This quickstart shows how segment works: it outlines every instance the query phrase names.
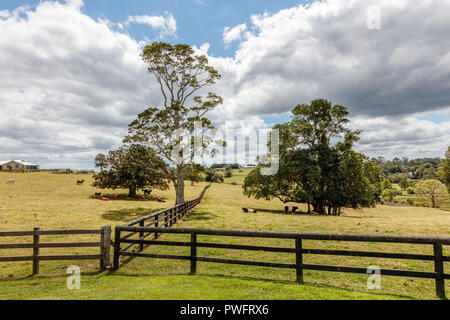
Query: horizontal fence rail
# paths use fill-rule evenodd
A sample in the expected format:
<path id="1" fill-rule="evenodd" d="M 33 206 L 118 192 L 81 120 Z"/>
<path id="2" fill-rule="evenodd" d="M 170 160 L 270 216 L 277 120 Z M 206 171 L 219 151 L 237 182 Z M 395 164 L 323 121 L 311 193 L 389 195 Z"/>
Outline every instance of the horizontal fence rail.
<path id="1" fill-rule="evenodd" d="M 403 259 L 434 261 L 434 272 L 390 269 L 381 269 L 381 274 L 384 275 L 435 279 L 436 293 L 440 298 L 445 298 L 445 279 L 450 279 L 450 274 L 444 273 L 444 262 L 450 262 L 450 256 L 443 256 L 443 245 L 450 245 L 450 238 L 387 236 L 356 235 L 296 233 L 284 233 L 218 230 L 192 229 L 173 229 L 141 226 L 137 227 L 124 225 L 116 227 L 116 239 L 129 246 L 137 245 L 141 246 L 148 245 L 154 245 L 184 247 L 190 247 L 190 256 L 130 252 L 120 248 L 120 242 L 115 254 L 123 256 L 183 260 L 188 260 L 191 264 L 191 274 L 195 274 L 197 262 L 219 263 L 292 269 L 296 269 L 297 281 L 303 282 L 303 270 L 310 270 L 367 274 L 369 269 L 360 267 L 340 266 L 316 264 L 304 264 L 303 255 L 321 255 Z M 413 244 L 433 245 L 433 255 L 360 251 L 311 249 L 303 248 L 303 240 L 332 241 L 367 242 Z M 296 264 L 251 261 L 219 258 L 201 257 L 197 256 L 197 248 L 212 248 L 257 251 L 288 253 L 295 254 Z M 269 239 L 293 239 L 293 247 L 289 248 L 198 242 L 198 237 L 203 235 L 230 237 L 264 238 Z M 171 241 L 145 240 L 145 236 L 136 240 L 120 236 L 122 232 L 137 234 L 181 234 L 190 235 L 190 241 L 183 242 L 179 241 Z"/>
<path id="2" fill-rule="evenodd" d="M 139 243 L 125 242 L 135 235 L 139 234 L 139 240 L 143 241 L 154 234 L 154 239 L 158 239 L 159 236 L 158 232 L 151 233 L 143 232 L 143 228 L 153 227 L 157 228 L 161 227 L 166 228 L 170 228 L 179 220 L 184 217 L 187 213 L 198 205 L 202 200 L 206 191 L 208 190 L 210 186 L 206 186 L 197 199 L 185 202 L 169 209 L 165 209 L 149 215 L 131 221 L 120 226 L 121 227 L 128 227 L 133 228 L 134 226 L 138 226 L 139 230 L 134 230 L 122 237 L 117 226 L 115 231 L 114 248 L 113 269 L 116 270 L 120 267 L 120 256 L 124 254 L 118 252 L 126 252 L 136 245 L 139 245 L 139 251 L 144 250 L 145 243 L 141 242 Z M 120 247 L 121 243 L 126 243 L 129 245 L 124 248 Z"/>
<path id="3" fill-rule="evenodd" d="M 33 249 L 31 256 L 12 256 L 0 257 L 0 262 L 6 262 L 33 261 L 33 275 L 39 274 L 39 261 L 86 260 L 100 260 L 100 269 L 103 270 L 110 265 L 111 226 L 105 226 L 98 230 L 54 230 L 44 231 L 37 227 L 32 231 L 14 231 L 0 232 L 0 238 L 9 237 L 15 237 L 32 236 L 33 243 L 10 243 L 4 244 L 0 243 L 0 250 L 7 249 Z M 40 248 L 92 248 L 99 247 L 100 253 L 96 255 L 44 255 L 40 254 Z M 41 242 L 41 236 L 49 236 L 52 235 L 100 235 L 99 242 Z"/>

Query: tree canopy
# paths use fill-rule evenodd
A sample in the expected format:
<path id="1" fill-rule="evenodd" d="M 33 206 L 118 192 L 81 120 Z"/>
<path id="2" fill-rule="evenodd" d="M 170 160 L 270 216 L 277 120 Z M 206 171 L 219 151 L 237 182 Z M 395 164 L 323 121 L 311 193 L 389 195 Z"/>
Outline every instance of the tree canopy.
<path id="1" fill-rule="evenodd" d="M 430 201 L 431 208 L 436 208 L 439 200 L 446 197 L 448 192 L 446 186 L 438 180 L 430 179 L 428 180 L 424 180 L 419 182 L 415 188 L 415 192 L 417 195 Z"/>
<path id="2" fill-rule="evenodd" d="M 130 190 L 128 196 L 134 197 L 138 189 L 148 188 L 155 189 L 159 189 L 163 190 L 168 188 L 168 184 L 163 173 L 162 168 L 164 164 L 160 158 L 155 155 L 153 151 L 139 145 L 123 146 L 117 150 L 112 151 L 104 158 L 102 162 L 97 163 L 97 167 L 102 166 L 102 170 L 98 173 L 94 174 L 94 181 L 93 186 L 103 189 L 115 189 L 122 188 Z"/>
<path id="3" fill-rule="evenodd" d="M 338 215 L 343 207 L 357 208 L 374 206 L 379 197 L 381 189 L 380 167 L 363 155 L 352 150 L 353 145 L 358 139 L 359 131 L 352 131 L 346 127 L 348 112 L 345 107 L 337 105 L 333 106 L 329 101 L 322 99 L 313 100 L 310 105 L 298 105 L 292 112 L 292 121 L 273 127 L 279 130 L 280 142 L 280 161 L 278 173 L 272 176 L 265 176 L 260 173 L 264 165 L 260 163 L 257 168 L 248 175 L 244 183 L 244 194 L 250 197 L 268 199 L 277 198 L 284 202 L 307 203 L 316 212 L 322 214 L 328 213 Z"/>

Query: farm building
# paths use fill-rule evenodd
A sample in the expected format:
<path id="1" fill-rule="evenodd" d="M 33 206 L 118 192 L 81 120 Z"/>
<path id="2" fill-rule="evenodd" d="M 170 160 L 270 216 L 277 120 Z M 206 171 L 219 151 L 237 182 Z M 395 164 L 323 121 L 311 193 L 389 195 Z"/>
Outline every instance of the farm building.
<path id="1" fill-rule="evenodd" d="M 9 171 L 28 170 L 37 170 L 39 169 L 39 165 L 28 162 L 24 160 L 12 160 L 8 161 L 0 161 L 0 171 Z"/>

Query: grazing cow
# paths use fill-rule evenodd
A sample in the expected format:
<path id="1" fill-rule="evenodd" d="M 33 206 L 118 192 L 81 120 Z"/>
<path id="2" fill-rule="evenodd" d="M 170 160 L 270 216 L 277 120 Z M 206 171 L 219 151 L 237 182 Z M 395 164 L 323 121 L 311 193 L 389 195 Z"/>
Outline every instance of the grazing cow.
<path id="1" fill-rule="evenodd" d="M 96 198 L 97 197 L 101 197 L 102 195 L 102 193 L 95 193 Z"/>
<path id="2" fill-rule="evenodd" d="M 77 185 L 82 185 L 85 181 L 86 180 L 77 180 Z"/>
<path id="3" fill-rule="evenodd" d="M 15 184 L 15 180 L 13 179 L 8 180 L 6 183 L 9 184 Z"/>
<path id="4" fill-rule="evenodd" d="M 157 196 L 158 203 L 159 202 L 165 203 L 166 201 L 161 199 L 160 196 Z"/>
<path id="5" fill-rule="evenodd" d="M 118 198 L 118 196 L 115 192 L 113 195 L 114 200 L 117 200 Z"/>
<path id="6" fill-rule="evenodd" d="M 148 195 L 149 197 L 152 191 L 151 189 L 144 189 L 143 192 L 144 190 L 144 195 L 147 196 Z"/>
<path id="7" fill-rule="evenodd" d="M 285 212 L 286 214 L 291 213 L 293 214 L 300 208 L 296 207 L 290 206 L 286 206 L 285 208 Z"/>
<path id="8" fill-rule="evenodd" d="M 243 212 L 246 213 L 257 213 L 257 210 L 248 208 L 242 208 Z"/>
<path id="9" fill-rule="evenodd" d="M 101 197 L 101 200 L 104 201 L 109 201 L 110 199 L 106 197 Z"/>

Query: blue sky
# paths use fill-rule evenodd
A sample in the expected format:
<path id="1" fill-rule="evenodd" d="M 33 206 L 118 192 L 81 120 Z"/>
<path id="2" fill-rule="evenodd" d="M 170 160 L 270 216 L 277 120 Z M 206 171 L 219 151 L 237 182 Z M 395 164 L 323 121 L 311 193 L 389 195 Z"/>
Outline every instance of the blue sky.
<path id="1" fill-rule="evenodd" d="M 166 37 L 164 41 L 175 43 L 184 43 L 199 46 L 205 43 L 210 43 L 210 54 L 217 56 L 233 56 L 238 43 L 233 43 L 226 48 L 222 39 L 223 32 L 225 27 L 231 27 L 244 23 L 249 24 L 251 15 L 268 13 L 273 14 L 281 10 L 301 4 L 306 1 L 293 0 L 174 0 L 85 0 L 82 12 L 95 19 L 102 18 L 114 22 L 125 22 L 129 16 L 139 15 L 164 16 L 166 12 L 172 13 L 177 21 L 177 32 L 176 37 Z M 156 41 L 159 33 L 148 26 L 133 24 L 126 28 L 130 35 L 139 41 L 146 37 Z M 36 6 L 40 1 L 20 0 L 1 0 L 0 8 L 11 10 L 23 5 Z M 58 1 L 64 4 L 64 0 Z"/>

